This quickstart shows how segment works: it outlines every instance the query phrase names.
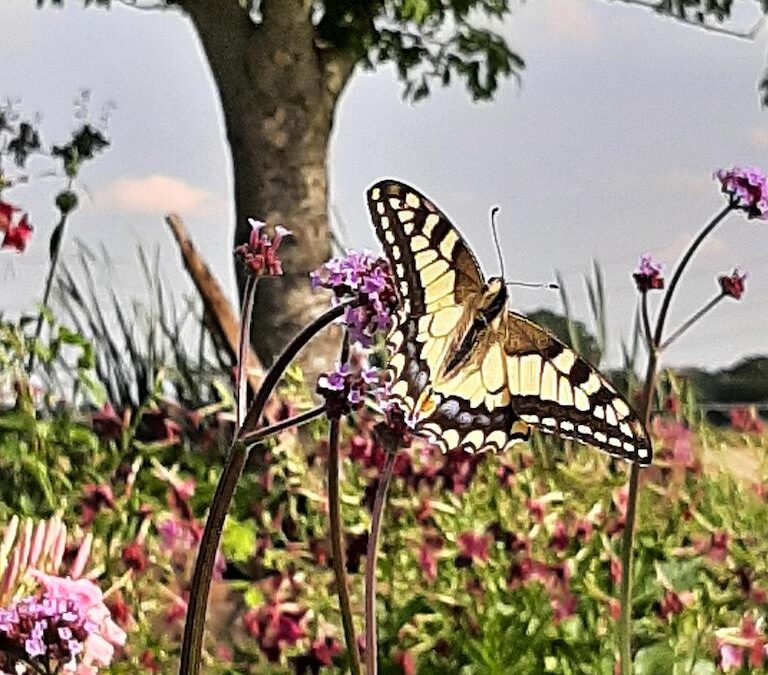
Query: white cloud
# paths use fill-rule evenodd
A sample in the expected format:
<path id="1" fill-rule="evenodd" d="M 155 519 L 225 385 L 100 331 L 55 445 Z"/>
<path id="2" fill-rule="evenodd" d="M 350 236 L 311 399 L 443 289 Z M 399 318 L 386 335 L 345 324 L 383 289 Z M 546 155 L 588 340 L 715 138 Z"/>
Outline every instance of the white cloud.
<path id="1" fill-rule="evenodd" d="M 163 215 L 172 212 L 178 212 L 185 215 L 221 213 L 224 207 L 221 199 L 206 190 L 194 187 L 177 178 L 161 175 L 151 175 L 138 178 L 125 178 L 113 181 L 97 192 L 94 200 L 100 210 L 110 209 L 133 214 Z"/>
<path id="2" fill-rule="evenodd" d="M 751 136 L 751 140 L 753 145 L 759 148 L 763 149 L 768 148 L 768 128 L 764 127 L 756 127 L 752 129 Z"/>
<path id="3" fill-rule="evenodd" d="M 572 0 L 550 0 L 546 6 L 546 16 L 549 29 L 554 36 L 573 43 L 582 44 L 593 44 L 597 37 L 598 31 L 589 8 L 585 3 Z"/>

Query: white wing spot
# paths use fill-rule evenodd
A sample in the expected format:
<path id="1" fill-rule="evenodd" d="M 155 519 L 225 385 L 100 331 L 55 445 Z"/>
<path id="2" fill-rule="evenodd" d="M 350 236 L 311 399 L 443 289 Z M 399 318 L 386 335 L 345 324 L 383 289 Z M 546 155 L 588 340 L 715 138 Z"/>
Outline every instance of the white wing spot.
<path id="1" fill-rule="evenodd" d="M 407 193 L 405 200 L 407 204 L 413 208 L 418 208 L 421 203 L 420 199 L 413 193 Z"/>

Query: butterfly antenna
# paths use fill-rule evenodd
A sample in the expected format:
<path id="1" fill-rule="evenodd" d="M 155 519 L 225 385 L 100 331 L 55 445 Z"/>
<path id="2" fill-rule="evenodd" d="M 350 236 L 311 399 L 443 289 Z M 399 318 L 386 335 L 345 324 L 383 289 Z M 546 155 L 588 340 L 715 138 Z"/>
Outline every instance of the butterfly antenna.
<path id="1" fill-rule="evenodd" d="M 497 254 L 500 266 L 500 275 L 503 280 L 505 277 L 505 272 L 503 255 L 499 240 L 497 224 L 496 219 L 496 215 L 501 208 L 497 206 L 493 206 L 490 213 L 492 233 Z"/>
<path id="2" fill-rule="evenodd" d="M 558 284 L 551 282 L 540 283 L 536 283 L 517 281 L 509 281 L 504 283 L 507 286 L 517 286 L 529 288 L 541 288 L 553 290 L 559 290 L 560 286 Z"/>

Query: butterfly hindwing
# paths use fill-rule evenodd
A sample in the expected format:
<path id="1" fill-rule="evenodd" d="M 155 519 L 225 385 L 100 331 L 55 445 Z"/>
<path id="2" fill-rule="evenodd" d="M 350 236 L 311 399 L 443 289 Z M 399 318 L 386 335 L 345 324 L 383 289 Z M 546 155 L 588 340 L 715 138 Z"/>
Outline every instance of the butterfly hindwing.
<path id="1" fill-rule="evenodd" d="M 547 433 L 553 433 L 596 446 L 612 455 L 645 465 L 651 463 L 651 445 L 642 424 L 627 402 L 599 372 L 552 335 L 524 317 L 509 312 L 505 337 L 506 369 L 512 407 L 522 420 Z"/>

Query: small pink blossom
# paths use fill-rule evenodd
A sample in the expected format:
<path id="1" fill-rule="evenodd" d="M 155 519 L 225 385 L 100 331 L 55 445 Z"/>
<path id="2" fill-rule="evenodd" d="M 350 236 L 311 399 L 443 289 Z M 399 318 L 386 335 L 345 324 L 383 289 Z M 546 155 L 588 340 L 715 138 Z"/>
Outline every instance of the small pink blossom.
<path id="1" fill-rule="evenodd" d="M 722 275 L 717 278 L 723 295 L 728 296 L 737 300 L 741 299 L 745 291 L 745 281 L 747 277 L 747 273 L 740 274 L 738 268 L 729 275 Z"/>
<path id="2" fill-rule="evenodd" d="M 479 563 L 483 564 L 489 561 L 489 549 L 491 541 L 490 537 L 486 535 L 482 535 L 472 532 L 466 532 L 461 534 L 457 538 L 457 544 L 459 549 L 459 553 L 457 557 L 457 565 L 461 562 L 467 565 L 474 563 Z"/>
<path id="3" fill-rule="evenodd" d="M 761 170 L 751 167 L 744 168 L 738 167 L 733 167 L 729 169 L 722 169 L 716 172 L 715 176 L 721 184 L 721 191 L 729 197 L 729 201 L 732 207 L 746 212 L 748 218 L 765 219 L 768 214 L 768 181 Z"/>

